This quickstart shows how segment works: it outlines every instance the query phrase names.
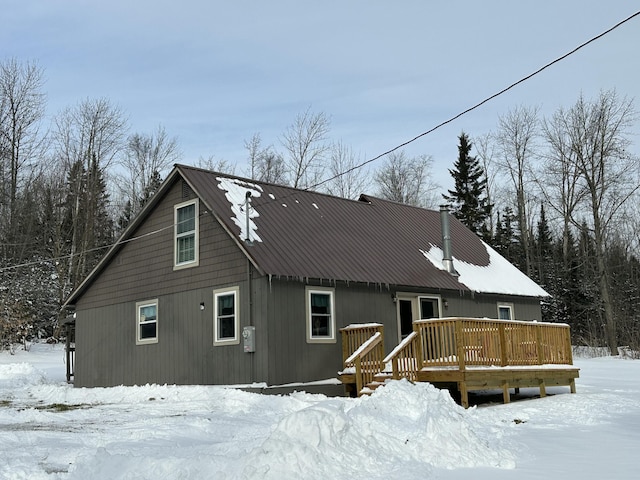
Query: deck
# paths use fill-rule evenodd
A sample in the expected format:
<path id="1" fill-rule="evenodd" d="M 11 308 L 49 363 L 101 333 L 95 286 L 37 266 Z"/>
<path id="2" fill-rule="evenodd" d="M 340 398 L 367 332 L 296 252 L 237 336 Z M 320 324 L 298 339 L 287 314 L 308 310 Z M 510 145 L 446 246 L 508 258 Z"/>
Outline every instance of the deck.
<path id="1" fill-rule="evenodd" d="M 405 378 L 413 382 L 428 382 L 442 388 L 454 387 L 459 391 L 461 403 L 466 409 L 469 405 L 468 392 L 476 390 L 502 390 L 504 403 L 510 402 L 510 388 L 539 387 L 541 397 L 546 396 L 546 388 L 552 386 L 567 386 L 575 393 L 575 379 L 579 377 L 579 369 L 573 366 L 569 327 L 565 324 L 462 318 L 446 318 L 414 321 L 412 332 L 388 355 L 384 356 L 383 328 L 381 324 L 352 325 L 341 329 L 343 350 L 343 370 L 339 375 L 347 393 L 353 396 L 367 394 L 389 379 Z"/>

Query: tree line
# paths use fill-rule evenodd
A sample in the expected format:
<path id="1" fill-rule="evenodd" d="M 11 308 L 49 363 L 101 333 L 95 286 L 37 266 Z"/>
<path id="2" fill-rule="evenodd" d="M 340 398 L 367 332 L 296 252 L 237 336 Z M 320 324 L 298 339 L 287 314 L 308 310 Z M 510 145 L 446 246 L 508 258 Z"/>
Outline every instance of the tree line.
<path id="1" fill-rule="evenodd" d="M 443 195 L 432 177 L 432 158 L 427 155 L 411 156 L 401 149 L 386 155 L 377 169 L 366 170 L 362 156 L 343 142 L 330 140 L 330 118 L 309 108 L 297 115 L 274 143 L 265 143 L 259 131 L 244 141 L 246 156 L 241 165 L 211 156 L 197 159 L 196 166 L 268 182 L 312 189 L 347 198 L 356 198 L 361 192 L 372 191 L 382 198 L 433 209 L 443 202 L 470 228 L 540 284 L 552 295 L 543 305 L 544 320 L 570 323 L 575 343 L 640 347 L 636 302 L 640 299 L 634 205 L 637 200 L 639 160 L 628 153 L 630 131 L 635 115 L 632 102 L 611 91 L 592 101 L 580 97 L 572 107 L 558 110 L 550 119 L 539 118 L 536 108 L 519 107 L 499 118 L 496 132 L 472 138 L 463 132 L 458 138 L 458 155 L 450 171 L 455 187 Z M 0 63 L 0 343 L 5 346 L 35 336 L 54 336 L 61 316 L 60 306 L 155 192 L 173 164 L 182 159 L 177 137 L 171 137 L 161 125 L 151 132 L 130 132 L 124 111 L 105 98 L 86 99 L 57 113 L 45 126 L 44 72 L 37 64 L 10 59 Z"/>

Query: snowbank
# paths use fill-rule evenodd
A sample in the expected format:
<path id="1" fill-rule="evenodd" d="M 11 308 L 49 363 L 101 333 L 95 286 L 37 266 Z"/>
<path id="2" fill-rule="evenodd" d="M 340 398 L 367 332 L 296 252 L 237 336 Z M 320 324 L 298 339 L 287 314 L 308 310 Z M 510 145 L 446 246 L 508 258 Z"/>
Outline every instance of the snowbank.
<path id="1" fill-rule="evenodd" d="M 243 472 L 244 478 L 259 479 L 303 478 L 307 479 L 358 478 L 365 476 L 361 462 L 367 461 L 367 472 L 375 471 L 382 478 L 393 478 L 406 469 L 422 472 L 425 477 L 436 467 L 447 469 L 481 467 L 515 468 L 515 456 L 493 426 L 478 418 L 473 410 L 464 410 L 453 401 L 448 392 L 439 390 L 428 384 L 412 384 L 406 381 L 396 381 L 376 390 L 371 397 L 363 397 L 352 402 L 346 402 L 341 399 L 328 399 L 285 417 L 259 449 L 250 454 Z"/>
<path id="2" fill-rule="evenodd" d="M 637 478 L 637 452 L 640 447 L 640 362 L 609 357 L 575 360 L 581 371 L 575 396 L 562 387 L 547 388 L 548 397 L 465 410 L 453 402 L 447 393 L 425 384 L 413 385 L 405 381 L 391 382 L 370 396 L 356 399 L 297 393 L 287 396 L 261 395 L 224 387 L 153 385 L 90 389 L 74 388 L 64 382 L 63 348 L 33 345 L 32 351 L 11 355 L 0 352 L 0 480 L 35 480 L 200 479 L 394 479 L 415 480 L 429 478 L 461 480 L 539 479 L 542 468 L 550 478 Z M 538 389 L 522 389 L 521 395 L 536 395 Z"/>

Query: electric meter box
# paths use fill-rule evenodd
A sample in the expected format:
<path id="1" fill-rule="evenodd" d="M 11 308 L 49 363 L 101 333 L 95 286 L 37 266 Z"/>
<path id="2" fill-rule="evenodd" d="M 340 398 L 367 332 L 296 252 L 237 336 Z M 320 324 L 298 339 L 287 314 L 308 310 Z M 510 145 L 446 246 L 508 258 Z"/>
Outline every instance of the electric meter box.
<path id="1" fill-rule="evenodd" d="M 245 326 L 242 333 L 244 349 L 244 353 L 251 353 L 255 352 L 255 326 Z"/>

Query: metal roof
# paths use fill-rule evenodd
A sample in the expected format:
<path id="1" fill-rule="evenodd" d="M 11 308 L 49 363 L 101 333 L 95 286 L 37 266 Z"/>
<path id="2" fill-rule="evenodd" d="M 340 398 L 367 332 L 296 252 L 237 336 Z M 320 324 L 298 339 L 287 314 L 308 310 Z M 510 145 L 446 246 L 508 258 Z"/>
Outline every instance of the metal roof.
<path id="1" fill-rule="evenodd" d="M 435 258 L 442 247 L 440 212 L 397 203 L 365 195 L 357 201 L 299 189 L 246 179 L 183 165 L 176 165 L 163 184 L 92 271 L 66 300 L 62 309 L 72 305 L 92 283 L 162 198 L 165 191 L 182 178 L 202 201 L 208 214 L 212 215 L 232 237 L 260 272 L 271 276 L 302 280 L 313 279 L 413 287 L 441 290 L 458 290 L 535 297 L 549 296 L 546 292 L 482 241 L 454 217 L 449 218 L 454 268 L 466 272 L 458 277 L 446 272 Z M 256 239 L 250 247 L 245 243 L 242 229 L 245 219 L 240 207 L 247 191 L 251 191 L 251 229 Z"/>
<path id="2" fill-rule="evenodd" d="M 182 165 L 175 165 L 178 171 L 215 216 L 236 239 L 254 263 L 263 273 L 279 277 L 323 279 L 335 281 L 358 282 L 439 289 L 470 290 L 460 279 L 435 266 L 424 254 L 433 247 L 442 247 L 440 212 L 406 205 L 364 195 L 357 201 L 227 175 Z M 478 237 L 455 218 L 451 217 L 451 238 L 454 261 L 480 267 L 490 267 L 489 249 Z M 236 195 L 235 201 L 228 193 L 229 184 L 243 192 L 251 191 L 252 229 L 260 239 L 251 246 L 244 245 L 242 229 L 245 214 L 237 214 L 245 195 Z M 536 288 L 524 293 L 525 296 L 544 296 L 545 291 Z M 525 276 L 509 263 L 512 268 L 508 275 Z"/>

